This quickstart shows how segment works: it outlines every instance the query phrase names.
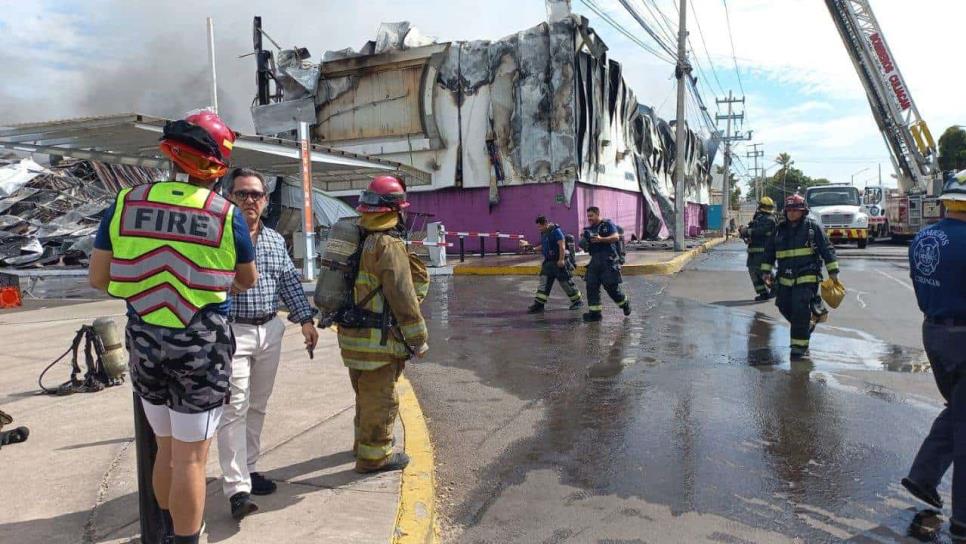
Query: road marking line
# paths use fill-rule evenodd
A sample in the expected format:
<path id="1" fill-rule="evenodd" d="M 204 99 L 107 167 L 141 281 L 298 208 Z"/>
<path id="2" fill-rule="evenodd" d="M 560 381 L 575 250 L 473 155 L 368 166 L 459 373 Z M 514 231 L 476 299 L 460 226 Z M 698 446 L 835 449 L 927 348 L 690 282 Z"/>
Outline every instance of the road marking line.
<path id="1" fill-rule="evenodd" d="M 399 411 L 405 434 L 405 451 L 410 457 L 410 464 L 403 470 L 396 522 L 392 539 L 392 544 L 431 544 L 437 541 L 436 524 L 434 469 L 434 455 L 426 420 L 411 384 L 405 376 L 400 376 L 396 386 L 399 397 Z"/>
<path id="2" fill-rule="evenodd" d="M 856 295 L 856 299 L 863 309 L 867 308 L 867 306 L 866 302 L 862 299 L 862 295 L 867 294 L 866 292 L 862 291 L 857 291 Z"/>
<path id="3" fill-rule="evenodd" d="M 887 278 L 888 278 L 901 285 L 910 291 L 915 292 L 914 287 L 910 284 L 899 279 L 881 270 L 876 269 L 876 272 Z"/>

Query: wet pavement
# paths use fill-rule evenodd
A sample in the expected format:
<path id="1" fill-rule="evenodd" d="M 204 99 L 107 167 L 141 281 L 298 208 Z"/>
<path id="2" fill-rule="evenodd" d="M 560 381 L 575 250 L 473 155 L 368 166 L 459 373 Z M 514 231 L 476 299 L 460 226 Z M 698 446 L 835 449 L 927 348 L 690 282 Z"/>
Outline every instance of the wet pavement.
<path id="1" fill-rule="evenodd" d="M 677 292 L 680 283 L 739 284 L 744 273 L 734 248 L 727 246 L 676 278 L 628 278 L 625 285 L 636 311 L 626 320 L 612 304 L 605 305 L 605 321 L 588 326 L 581 322 L 579 312 L 567 312 L 562 294 L 556 291 L 545 315 L 525 315 L 536 285 L 536 279 L 455 277 L 434 282 L 426 307 L 432 341 L 430 357 L 407 369 L 427 416 L 436 450 L 444 539 L 453 542 L 901 542 L 918 506 L 898 485 L 939 406 L 922 351 L 916 346 L 891 344 L 862 329 L 822 327 L 814 337 L 811 361 L 789 362 L 787 324 L 771 315 L 768 305 L 713 304 Z M 889 282 L 876 273 L 869 282 Z"/>

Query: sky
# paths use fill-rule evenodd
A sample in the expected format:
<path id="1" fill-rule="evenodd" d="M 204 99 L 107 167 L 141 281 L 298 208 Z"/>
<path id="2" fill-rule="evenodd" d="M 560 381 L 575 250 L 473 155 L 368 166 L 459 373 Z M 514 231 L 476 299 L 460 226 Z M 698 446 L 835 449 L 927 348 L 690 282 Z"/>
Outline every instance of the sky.
<path id="1" fill-rule="evenodd" d="M 227 122 L 239 131 L 251 131 L 249 108 L 255 92 L 253 57 L 238 58 L 252 50 L 251 17 L 261 14 L 266 32 L 284 47 L 306 46 L 317 61 L 325 50 L 357 48 L 374 37 L 380 22 L 408 20 L 424 33 L 445 41 L 464 39 L 496 39 L 537 24 L 547 16 L 543 0 L 288 0 L 284 2 L 245 0 L 196 0 L 192 2 L 157 2 L 98 0 L 0 0 L 0 64 L 6 69 L 0 89 L 0 125 L 133 111 L 172 118 L 209 103 L 205 17 L 214 17 L 220 108 Z M 775 156 L 785 151 L 807 175 L 863 185 L 876 182 L 880 162 L 884 182 L 894 184 L 888 152 L 873 119 L 861 85 L 826 8 L 821 0 L 688 0 L 689 35 L 701 96 L 714 117 L 717 99 L 730 92 L 744 97 L 742 130 L 754 130 L 752 142 L 764 144 L 764 166 L 773 172 Z M 966 74 L 949 61 L 966 14 L 966 2 L 955 0 L 870 0 L 912 96 L 936 138 L 950 125 L 966 124 L 966 105 L 961 98 Z M 624 73 L 640 102 L 654 106 L 663 118 L 675 117 L 673 66 L 640 47 L 580 0 L 573 0 L 573 11 L 588 18 L 610 48 L 609 55 L 624 65 Z M 676 0 L 628 0 L 661 32 L 676 32 Z M 658 47 L 616 0 L 587 0 L 650 48 Z M 747 144 L 735 147 L 739 175 L 753 166 Z M 694 105 L 689 99 L 690 119 L 697 123 Z M 730 33 L 724 4 L 730 11 Z"/>

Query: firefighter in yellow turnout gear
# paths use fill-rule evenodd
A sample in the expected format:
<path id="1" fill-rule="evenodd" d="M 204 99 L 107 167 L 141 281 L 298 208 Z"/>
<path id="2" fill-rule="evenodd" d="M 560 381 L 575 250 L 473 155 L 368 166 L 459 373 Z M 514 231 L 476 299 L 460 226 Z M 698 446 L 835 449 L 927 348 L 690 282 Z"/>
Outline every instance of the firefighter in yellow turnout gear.
<path id="1" fill-rule="evenodd" d="M 791 355 L 793 359 L 805 357 L 808 353 L 811 334 L 816 322 L 823 320 L 827 312 L 818 293 L 819 285 L 822 280 L 821 266 L 823 261 L 830 277 L 837 278 L 839 269 L 834 249 L 819 224 L 806 216 L 808 210 L 804 199 L 799 195 L 791 195 L 785 202 L 785 219 L 778 226 L 774 236 L 766 246 L 764 260 L 761 266 L 765 281 L 774 283 L 776 291 L 776 304 L 784 317 L 789 320 L 791 327 Z M 777 258 L 777 268 L 772 268 Z"/>
<path id="2" fill-rule="evenodd" d="M 379 176 L 374 179 L 362 196 L 358 210 L 363 213 L 359 223 L 365 234 L 353 296 L 357 306 L 358 324 L 353 326 L 338 325 L 338 339 L 344 363 L 348 368 L 352 385 L 356 395 L 355 438 L 356 471 L 362 473 L 403 469 L 410 461 L 404 452 L 393 453 L 393 428 L 398 412 L 398 397 L 394 388 L 407 359 L 426 354 L 428 333 L 419 305 L 426 295 L 429 287 L 429 274 L 420 260 L 409 253 L 404 238 L 404 227 L 400 211 L 409 205 L 405 198 L 405 187 L 399 179 L 389 176 Z"/>

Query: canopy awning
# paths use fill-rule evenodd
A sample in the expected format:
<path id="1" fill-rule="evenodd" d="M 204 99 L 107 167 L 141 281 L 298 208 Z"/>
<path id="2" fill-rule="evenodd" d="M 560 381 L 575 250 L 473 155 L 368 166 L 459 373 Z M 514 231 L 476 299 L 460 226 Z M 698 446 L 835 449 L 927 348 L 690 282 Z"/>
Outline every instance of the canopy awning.
<path id="1" fill-rule="evenodd" d="M 0 126 L 0 148 L 26 152 L 93 160 L 109 163 L 160 168 L 170 168 L 169 161 L 159 151 L 158 144 L 166 119 L 131 113 L 105 116 L 5 126 Z M 396 162 L 342 151 L 313 144 L 311 150 L 313 185 L 325 191 L 362 190 L 374 174 L 395 173 L 401 175 L 410 186 L 428 185 L 431 180 L 426 173 Z M 301 176 L 299 142 L 271 137 L 238 134 L 233 150 L 232 165 L 254 168 L 268 176 Z"/>

